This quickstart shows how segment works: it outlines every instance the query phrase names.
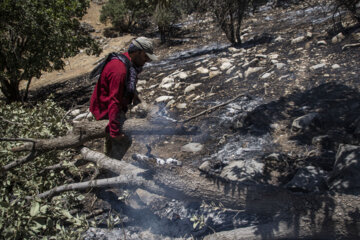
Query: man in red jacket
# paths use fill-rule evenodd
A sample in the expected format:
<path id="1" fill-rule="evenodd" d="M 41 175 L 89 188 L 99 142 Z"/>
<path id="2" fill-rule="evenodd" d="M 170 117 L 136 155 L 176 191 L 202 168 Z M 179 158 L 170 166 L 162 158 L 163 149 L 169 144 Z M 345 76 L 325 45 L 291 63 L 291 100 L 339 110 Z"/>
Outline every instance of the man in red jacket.
<path id="1" fill-rule="evenodd" d="M 131 138 L 122 134 L 122 125 L 125 120 L 125 114 L 128 110 L 128 106 L 132 103 L 136 106 L 140 101 L 136 90 L 137 76 L 141 71 L 145 63 L 153 60 L 157 60 L 157 56 L 153 52 L 153 46 L 151 40 L 145 37 L 139 37 L 132 41 L 127 52 L 122 54 L 112 53 L 100 64 L 93 71 L 90 75 L 90 78 L 99 75 L 98 81 L 96 85 L 90 100 L 90 110 L 97 120 L 110 119 L 106 128 L 107 136 L 105 142 L 105 147 L 104 152 L 111 157 L 121 159 L 131 144 Z"/>

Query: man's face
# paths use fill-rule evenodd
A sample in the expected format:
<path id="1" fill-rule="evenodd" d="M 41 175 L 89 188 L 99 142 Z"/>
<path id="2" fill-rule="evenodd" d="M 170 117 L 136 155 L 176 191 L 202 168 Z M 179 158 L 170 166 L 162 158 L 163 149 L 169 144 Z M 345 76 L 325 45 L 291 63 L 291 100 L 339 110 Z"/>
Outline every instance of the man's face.
<path id="1" fill-rule="evenodd" d="M 152 60 L 146 55 L 145 51 L 141 51 L 143 50 L 135 52 L 132 58 L 132 62 L 138 67 L 142 67 L 146 62 L 150 62 Z"/>

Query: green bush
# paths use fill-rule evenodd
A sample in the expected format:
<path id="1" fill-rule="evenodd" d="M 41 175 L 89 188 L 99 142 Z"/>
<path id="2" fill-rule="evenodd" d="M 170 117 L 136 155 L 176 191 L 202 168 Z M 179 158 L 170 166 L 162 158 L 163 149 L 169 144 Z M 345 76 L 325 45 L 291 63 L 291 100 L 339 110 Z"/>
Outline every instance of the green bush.
<path id="1" fill-rule="evenodd" d="M 110 21 L 114 29 L 124 32 L 127 32 L 139 22 L 141 18 L 145 17 L 152 13 L 151 4 L 147 1 L 135 0 L 110 0 L 102 7 L 100 15 L 100 20 L 102 23 L 106 23 Z"/>
<path id="2" fill-rule="evenodd" d="M 74 217 L 68 211 L 78 204 L 84 197 L 76 192 L 71 192 L 62 194 L 49 200 L 45 200 L 36 199 L 29 201 L 24 199 L 27 196 L 35 196 L 39 193 L 43 192 L 68 182 L 67 180 L 67 173 L 63 171 L 56 172 L 53 170 L 43 171 L 46 166 L 53 165 L 61 161 L 66 160 L 70 161 L 72 153 L 68 151 L 52 151 L 47 153 L 41 154 L 32 161 L 5 172 L 1 171 L 0 180 L 0 235 L 2 239 L 78 239 L 80 235 L 87 227 L 87 223 L 84 217 Z M 0 126 L 1 136 L 5 138 L 49 138 L 64 135 L 69 130 L 70 126 L 61 122 L 65 114 L 64 110 L 57 106 L 55 102 L 51 100 L 47 100 L 32 107 L 26 107 L 18 103 L 14 103 L 6 105 L 0 101 Z M 22 143 L 18 142 L 2 141 L 0 144 L 0 164 L 3 166 L 26 155 L 28 153 L 13 153 L 10 149 Z"/>
<path id="3" fill-rule="evenodd" d="M 176 22 L 179 18 L 181 14 L 179 5 L 175 3 L 172 4 L 168 6 L 165 6 L 157 5 L 156 9 L 154 13 L 153 18 L 155 23 L 158 27 L 160 34 L 161 38 L 161 42 L 164 43 L 166 40 L 166 35 L 170 30 L 173 24 L 177 23 Z"/>

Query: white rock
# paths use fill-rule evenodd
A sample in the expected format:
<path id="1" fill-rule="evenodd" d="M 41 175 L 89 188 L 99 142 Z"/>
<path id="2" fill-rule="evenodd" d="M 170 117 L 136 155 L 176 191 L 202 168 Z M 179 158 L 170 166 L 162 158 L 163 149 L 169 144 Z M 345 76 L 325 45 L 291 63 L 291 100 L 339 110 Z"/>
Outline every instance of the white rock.
<path id="1" fill-rule="evenodd" d="M 312 38 L 313 34 L 311 32 L 307 32 L 306 35 L 307 38 Z"/>
<path id="2" fill-rule="evenodd" d="M 332 39 L 332 43 L 335 44 L 339 42 L 340 42 L 345 39 L 345 37 L 340 31 L 340 33 L 333 37 Z"/>
<path id="3" fill-rule="evenodd" d="M 307 38 L 305 36 L 301 36 L 299 37 L 298 37 L 294 39 L 291 40 L 291 44 L 294 44 L 302 42 Z"/>
<path id="4" fill-rule="evenodd" d="M 143 87 L 139 86 L 141 87 L 136 87 L 137 92 L 141 93 L 143 91 Z"/>
<path id="5" fill-rule="evenodd" d="M 169 101 L 166 105 L 167 108 L 172 106 L 176 101 L 173 99 Z"/>
<path id="6" fill-rule="evenodd" d="M 285 39 L 280 36 L 279 36 L 273 41 L 278 42 L 283 42 L 284 40 Z"/>
<path id="7" fill-rule="evenodd" d="M 262 78 L 260 79 L 265 79 L 269 78 L 272 74 L 273 73 L 266 73 L 260 77 Z"/>
<path id="8" fill-rule="evenodd" d="M 210 79 L 213 78 L 221 73 L 220 71 L 212 71 L 209 73 L 209 77 Z"/>
<path id="9" fill-rule="evenodd" d="M 199 143 L 191 143 L 184 145 L 181 149 L 181 151 L 188 152 L 190 152 L 195 153 L 201 151 L 203 149 L 203 145 Z"/>
<path id="10" fill-rule="evenodd" d="M 276 64 L 275 64 L 277 69 L 281 69 L 285 67 L 287 65 L 283 63 L 278 63 Z"/>
<path id="11" fill-rule="evenodd" d="M 160 87 L 167 90 L 171 89 L 174 85 L 174 83 L 167 83 L 160 86 Z"/>
<path id="12" fill-rule="evenodd" d="M 137 83 L 137 85 L 142 85 L 146 84 L 146 80 L 139 80 Z"/>
<path id="13" fill-rule="evenodd" d="M 243 78 L 243 74 L 240 72 L 238 72 L 237 75 L 241 80 Z"/>
<path id="14" fill-rule="evenodd" d="M 264 69 L 264 67 L 253 67 L 255 68 L 249 67 L 251 68 L 247 68 L 249 69 L 245 71 L 245 76 L 246 78 L 250 75 L 254 73 L 258 72 Z"/>
<path id="15" fill-rule="evenodd" d="M 209 73 L 209 70 L 208 69 L 203 67 L 200 67 L 196 69 L 197 72 L 201 74 L 205 74 Z"/>
<path id="16" fill-rule="evenodd" d="M 186 109 L 187 108 L 187 104 L 185 103 L 178 103 L 176 106 L 176 108 L 181 109 Z"/>
<path id="17" fill-rule="evenodd" d="M 232 64 L 229 62 L 224 62 L 220 67 L 221 70 L 224 71 L 230 68 L 231 66 L 232 68 Z"/>
<path id="18" fill-rule="evenodd" d="M 174 82 L 175 82 L 173 77 L 168 76 L 164 78 L 163 78 L 159 86 L 161 88 L 163 88 L 163 86 L 168 84 L 170 83 L 174 84 Z"/>
<path id="19" fill-rule="evenodd" d="M 322 45 L 327 45 L 327 42 L 324 40 L 320 40 L 322 41 L 318 41 L 317 44 L 317 45 L 321 46 Z"/>
<path id="20" fill-rule="evenodd" d="M 188 78 L 188 74 L 185 72 L 180 72 L 178 75 L 178 77 L 182 80 L 184 80 Z"/>
<path id="21" fill-rule="evenodd" d="M 261 54 L 256 54 L 255 57 L 258 58 L 263 59 L 267 59 L 267 55 Z"/>
<path id="22" fill-rule="evenodd" d="M 339 69 L 340 67 L 340 65 L 338 64 L 334 64 L 333 66 L 332 64 L 332 69 Z"/>
<path id="23" fill-rule="evenodd" d="M 171 96 L 161 96 L 155 99 L 157 100 L 155 100 L 157 103 L 162 102 L 167 102 L 175 97 Z"/>
<path id="24" fill-rule="evenodd" d="M 278 59 L 279 55 L 280 54 L 271 54 L 269 55 L 270 59 L 275 60 L 273 59 Z"/>
<path id="25" fill-rule="evenodd" d="M 315 65 L 309 68 L 312 70 L 317 70 L 325 67 L 327 65 L 323 63 Z"/>
<path id="26" fill-rule="evenodd" d="M 218 69 L 218 68 L 214 66 L 209 69 L 212 71 L 217 71 Z"/>
<path id="27" fill-rule="evenodd" d="M 185 88 L 184 93 L 185 94 L 189 93 L 190 92 L 195 90 L 196 88 L 197 87 L 201 85 L 203 83 L 195 83 L 197 84 L 192 84 Z"/>
<path id="28" fill-rule="evenodd" d="M 232 73 L 231 72 L 235 69 L 235 66 L 234 66 L 230 68 L 226 71 L 226 75 L 227 73 L 228 75 Z"/>
<path id="29" fill-rule="evenodd" d="M 195 94 L 191 94 L 185 98 L 188 102 L 189 101 L 196 97 L 196 95 Z"/>

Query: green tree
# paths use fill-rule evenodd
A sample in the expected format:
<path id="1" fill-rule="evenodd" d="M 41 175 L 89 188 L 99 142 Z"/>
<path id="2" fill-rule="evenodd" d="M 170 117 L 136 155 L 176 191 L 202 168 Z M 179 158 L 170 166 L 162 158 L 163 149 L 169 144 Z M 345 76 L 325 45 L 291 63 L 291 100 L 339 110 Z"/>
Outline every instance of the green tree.
<path id="1" fill-rule="evenodd" d="M 105 4 L 104 4 L 101 10 L 100 19 L 101 23 L 106 23 L 110 21 L 114 29 L 124 32 L 127 32 L 142 18 L 152 13 L 152 5 L 149 1 L 137 0 L 110 0 Z"/>
<path id="2" fill-rule="evenodd" d="M 39 78 L 43 71 L 61 70 L 64 66 L 64 59 L 76 55 L 83 48 L 87 49 L 87 53 L 100 53 L 99 45 L 81 28 L 79 20 L 85 13 L 89 5 L 89 0 L 7 0 L 0 3 L 0 87 L 2 92 L 9 102 L 26 100 L 31 79 L 35 77 Z M 22 94 L 19 89 L 19 85 L 22 80 L 28 81 L 25 91 Z"/>
<path id="3" fill-rule="evenodd" d="M 177 3 L 168 4 L 164 4 L 158 3 L 155 10 L 153 17 L 155 23 L 158 27 L 160 34 L 161 42 L 165 44 L 166 38 L 166 33 L 170 31 L 171 26 L 176 23 L 181 14 L 180 9 Z"/>

